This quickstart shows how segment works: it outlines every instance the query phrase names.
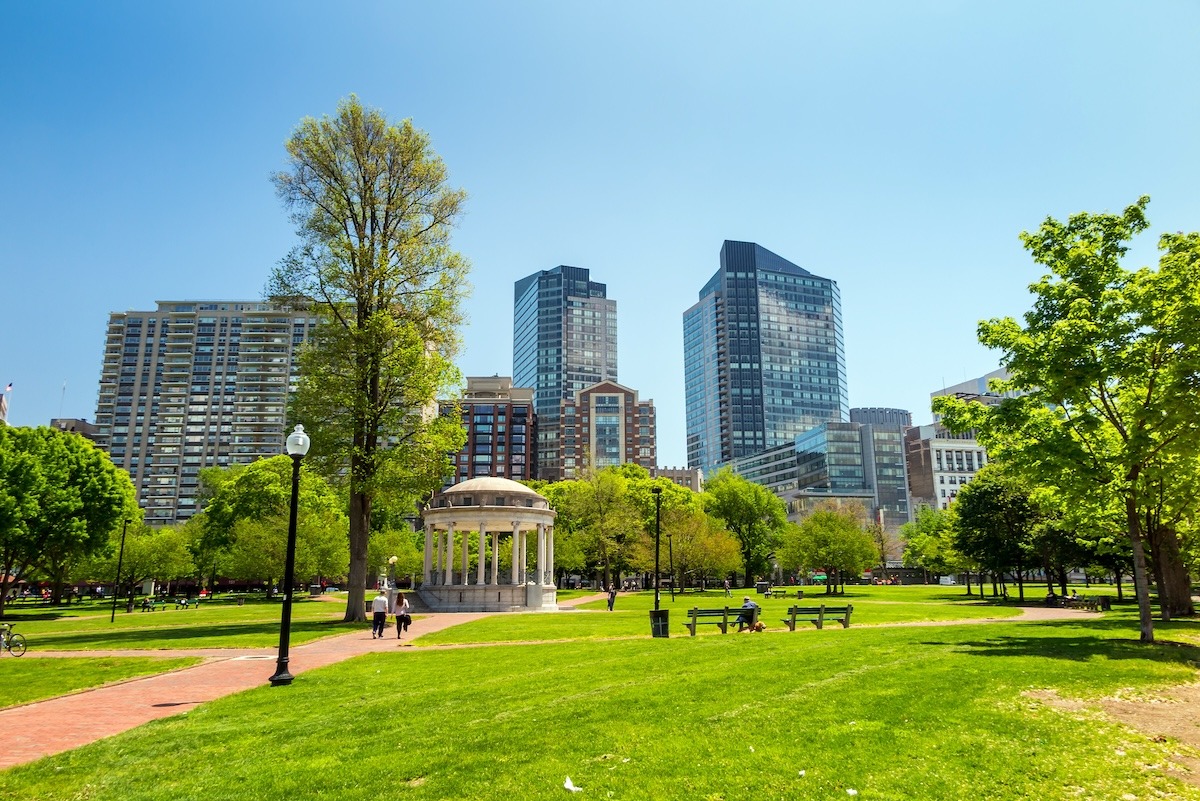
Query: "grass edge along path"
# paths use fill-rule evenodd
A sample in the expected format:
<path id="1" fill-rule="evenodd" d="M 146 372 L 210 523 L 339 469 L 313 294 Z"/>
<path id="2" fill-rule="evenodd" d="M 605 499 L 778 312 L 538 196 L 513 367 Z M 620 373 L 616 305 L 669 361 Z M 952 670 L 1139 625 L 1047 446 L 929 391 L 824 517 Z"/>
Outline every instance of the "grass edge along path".
<path id="1" fill-rule="evenodd" d="M 150 676 L 189 668 L 203 662 L 199 656 L 175 656 L 165 657 L 143 656 L 132 657 L 122 656 L 90 657 L 71 656 L 56 660 L 52 669 L 34 659 L 5 659 L 0 662 L 0 684 L 4 689 L 0 696 L 0 711 L 31 704 L 53 698 L 75 694 L 137 680 Z"/>
<path id="2" fill-rule="evenodd" d="M 1066 713 L 1030 699 L 1028 692 L 1049 689 L 1089 704 L 1114 693 L 1145 692 L 1194 680 L 1200 648 L 1138 645 L 1134 629 L 1083 619 L 1048 623 L 849 629 L 830 637 L 753 636 L 592 642 L 583 654 L 576 643 L 490 648 L 383 651 L 321 670 L 284 692 L 265 687 L 214 702 L 192 713 L 0 775 L 0 790 L 47 799 L 79 797 L 139 801 L 167 797 L 327 797 L 353 800 L 401 794 L 408 798 L 562 798 L 567 775 L 586 797 L 625 799 L 827 799 L 855 794 L 865 799 L 949 799 L 1200 798 L 1200 791 L 1168 772 L 1172 753 L 1189 750 L 1142 735 L 1087 711 Z M 380 722 L 388 747 L 376 735 L 340 736 L 365 720 Z"/>

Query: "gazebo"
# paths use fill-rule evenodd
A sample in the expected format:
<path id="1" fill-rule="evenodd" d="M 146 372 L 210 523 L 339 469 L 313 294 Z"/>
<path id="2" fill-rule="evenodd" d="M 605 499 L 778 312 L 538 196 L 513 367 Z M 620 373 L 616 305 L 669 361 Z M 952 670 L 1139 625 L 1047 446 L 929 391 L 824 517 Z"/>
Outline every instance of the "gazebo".
<path id="1" fill-rule="evenodd" d="M 517 482 L 497 477 L 481 477 L 458 483 L 434 496 L 423 511 L 425 538 L 423 579 L 419 592 L 421 600 L 434 611 L 544 611 L 557 609 L 554 575 L 554 547 L 553 524 L 556 514 L 545 497 Z M 510 538 L 512 569 L 504 576 L 498 567 L 501 539 Z M 471 551 L 478 557 L 473 578 L 469 572 Z M 460 554 L 454 554 L 456 532 L 462 532 Z M 533 570 L 528 570 L 530 546 L 536 547 Z M 490 537 L 490 570 L 487 556 Z"/>

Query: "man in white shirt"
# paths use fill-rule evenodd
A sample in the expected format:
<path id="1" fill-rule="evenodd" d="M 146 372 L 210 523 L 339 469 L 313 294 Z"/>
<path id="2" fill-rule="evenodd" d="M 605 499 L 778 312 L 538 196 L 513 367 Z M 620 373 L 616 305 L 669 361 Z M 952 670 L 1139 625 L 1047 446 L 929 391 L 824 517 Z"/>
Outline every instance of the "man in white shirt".
<path id="1" fill-rule="evenodd" d="M 372 632 L 372 638 L 382 638 L 384 634 L 388 609 L 388 600 L 386 595 L 381 588 L 372 602 L 373 621 Z"/>

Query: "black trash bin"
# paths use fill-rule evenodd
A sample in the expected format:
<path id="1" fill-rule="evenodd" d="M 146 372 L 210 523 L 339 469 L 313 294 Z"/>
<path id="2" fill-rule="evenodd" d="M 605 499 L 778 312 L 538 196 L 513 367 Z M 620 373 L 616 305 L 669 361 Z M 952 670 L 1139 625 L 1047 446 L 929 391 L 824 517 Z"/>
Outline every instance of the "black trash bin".
<path id="1" fill-rule="evenodd" d="M 770 583 L 765 581 L 760 581 L 755 584 L 757 594 L 765 594 L 770 587 Z"/>
<path id="2" fill-rule="evenodd" d="M 1102 611 L 1111 611 L 1111 602 L 1112 600 L 1110 596 L 1099 596 L 1099 606 Z"/>
<path id="3" fill-rule="evenodd" d="M 669 609 L 649 610 L 651 624 L 652 636 L 656 638 L 669 638 Z"/>

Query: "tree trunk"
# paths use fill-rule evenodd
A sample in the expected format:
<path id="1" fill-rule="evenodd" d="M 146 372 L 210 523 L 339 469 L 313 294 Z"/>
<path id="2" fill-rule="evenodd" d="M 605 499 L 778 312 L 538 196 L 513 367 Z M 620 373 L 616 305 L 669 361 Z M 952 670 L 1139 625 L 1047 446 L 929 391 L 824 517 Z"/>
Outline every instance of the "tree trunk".
<path id="1" fill-rule="evenodd" d="M 1145 556 L 1143 546 L 1136 497 L 1131 486 L 1126 494 L 1126 508 L 1130 542 L 1132 548 L 1134 585 L 1139 611 L 1140 641 L 1146 643 L 1154 643 L 1154 633 Z M 1137 474 L 1130 477 L 1130 485 L 1136 484 Z"/>
<path id="2" fill-rule="evenodd" d="M 366 622 L 365 593 L 368 569 L 367 560 L 367 548 L 370 530 L 371 502 L 370 496 L 361 492 L 353 492 L 350 497 L 350 523 L 349 540 L 350 560 L 347 593 L 347 604 L 344 622 Z"/>
<path id="3" fill-rule="evenodd" d="M 1153 533 L 1154 545 L 1152 551 L 1156 566 L 1155 571 L 1159 584 L 1159 600 L 1162 619 L 1168 621 L 1174 617 L 1191 616 L 1196 612 L 1191 598 L 1191 580 L 1181 554 L 1178 536 L 1174 529 L 1166 526 L 1156 526 Z"/>

